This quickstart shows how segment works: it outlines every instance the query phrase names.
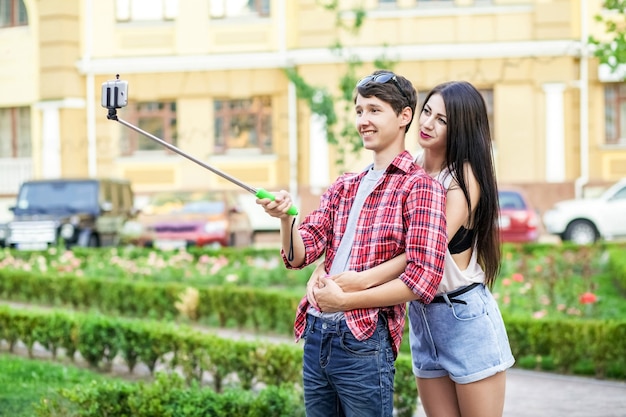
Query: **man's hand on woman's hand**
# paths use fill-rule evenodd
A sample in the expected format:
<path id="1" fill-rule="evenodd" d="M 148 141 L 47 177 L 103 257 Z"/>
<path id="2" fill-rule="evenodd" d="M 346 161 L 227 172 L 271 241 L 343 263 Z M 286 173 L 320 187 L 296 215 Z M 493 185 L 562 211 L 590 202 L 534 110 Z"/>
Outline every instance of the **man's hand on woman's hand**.
<path id="1" fill-rule="evenodd" d="M 313 288 L 313 296 L 318 304 L 318 309 L 325 313 L 329 313 L 342 311 L 346 311 L 345 300 L 346 293 L 341 288 L 332 277 L 327 277 L 325 278 L 320 278 L 320 285 Z"/>
<path id="2" fill-rule="evenodd" d="M 343 311 L 344 296 L 346 292 L 356 292 L 367 288 L 360 279 L 361 277 L 359 273 L 355 271 L 347 271 L 334 275 L 330 276 L 326 274 L 324 264 L 322 261 L 313 272 L 307 284 L 306 295 L 309 303 L 322 312 L 332 312 Z"/>

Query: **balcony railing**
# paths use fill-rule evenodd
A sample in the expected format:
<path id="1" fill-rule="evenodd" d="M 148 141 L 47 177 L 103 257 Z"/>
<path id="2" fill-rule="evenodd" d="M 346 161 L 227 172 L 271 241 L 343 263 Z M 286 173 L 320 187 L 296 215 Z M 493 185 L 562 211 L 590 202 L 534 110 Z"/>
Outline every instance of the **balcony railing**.
<path id="1" fill-rule="evenodd" d="M 32 158 L 0 158 L 0 196 L 5 195 L 16 195 L 19 189 L 19 187 L 23 182 L 32 178 L 32 169 L 33 165 Z"/>

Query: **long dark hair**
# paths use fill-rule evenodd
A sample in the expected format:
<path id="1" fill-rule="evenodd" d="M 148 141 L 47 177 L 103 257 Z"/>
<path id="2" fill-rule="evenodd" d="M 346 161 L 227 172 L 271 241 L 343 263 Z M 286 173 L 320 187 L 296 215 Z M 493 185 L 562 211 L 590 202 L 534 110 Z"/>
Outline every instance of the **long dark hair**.
<path id="1" fill-rule="evenodd" d="M 498 190 L 492 154 L 492 143 L 485 101 L 479 91 L 470 83 L 463 81 L 453 81 L 441 84 L 432 89 L 424 101 L 424 105 L 433 94 L 440 94 L 445 105 L 447 120 L 447 142 L 445 160 L 446 166 L 464 193 L 470 214 L 471 212 L 471 202 L 464 170 L 464 164 L 469 163 L 479 185 L 481 193 L 471 225 L 474 231 L 474 243 L 477 249 L 478 262 L 484 269 L 486 276 L 486 285 L 491 288 L 499 273 L 501 256 L 501 247 L 497 224 L 499 213 Z"/>

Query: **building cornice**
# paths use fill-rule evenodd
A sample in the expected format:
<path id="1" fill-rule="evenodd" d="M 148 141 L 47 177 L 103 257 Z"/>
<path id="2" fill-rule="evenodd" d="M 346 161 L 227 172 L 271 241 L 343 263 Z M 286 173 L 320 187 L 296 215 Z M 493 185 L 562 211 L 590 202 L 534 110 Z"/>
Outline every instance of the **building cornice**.
<path id="1" fill-rule="evenodd" d="M 302 65 L 333 64 L 346 62 L 346 57 L 338 54 L 328 48 L 298 49 L 283 52 L 271 52 L 170 56 L 123 57 L 82 59 L 77 62 L 77 68 L 83 74 L 97 75 L 123 73 L 150 73 L 195 72 L 225 70 L 264 69 L 294 67 Z M 401 62 L 412 61 L 484 59 L 559 56 L 580 56 L 580 42 L 572 40 L 545 41 L 447 44 L 405 45 L 390 47 L 367 47 L 345 48 L 344 55 L 357 56 L 364 62 L 374 61 L 384 55 L 390 59 Z"/>
<path id="2" fill-rule="evenodd" d="M 76 109 L 84 108 L 86 104 L 85 98 L 73 97 L 68 97 L 68 98 L 48 100 L 42 100 L 33 104 L 36 108 L 44 110 L 48 110 L 52 109 L 54 110 L 63 108 Z"/>

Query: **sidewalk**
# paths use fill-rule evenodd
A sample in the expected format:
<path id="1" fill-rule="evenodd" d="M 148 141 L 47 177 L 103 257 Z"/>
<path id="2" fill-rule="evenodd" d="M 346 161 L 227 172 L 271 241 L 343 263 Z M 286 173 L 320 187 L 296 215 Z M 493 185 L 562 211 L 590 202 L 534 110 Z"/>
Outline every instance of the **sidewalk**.
<path id="1" fill-rule="evenodd" d="M 504 413 L 505 417 L 626 417 L 626 383 L 610 381 L 604 381 L 583 377 L 568 376 L 510 368 L 507 372 L 507 387 Z M 425 417 L 424 411 L 420 407 L 414 417 Z"/>

